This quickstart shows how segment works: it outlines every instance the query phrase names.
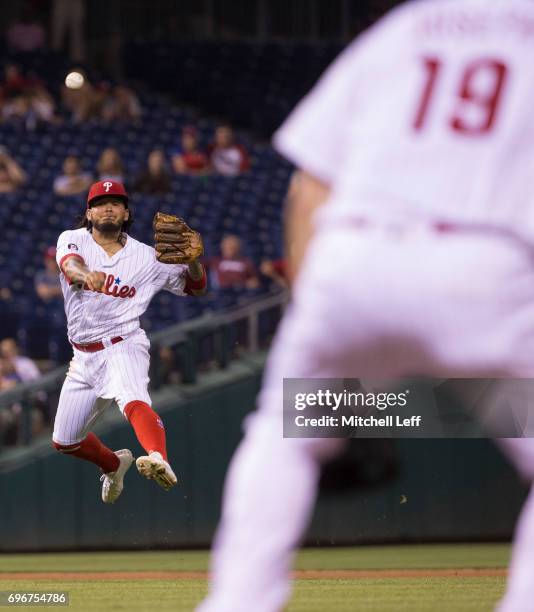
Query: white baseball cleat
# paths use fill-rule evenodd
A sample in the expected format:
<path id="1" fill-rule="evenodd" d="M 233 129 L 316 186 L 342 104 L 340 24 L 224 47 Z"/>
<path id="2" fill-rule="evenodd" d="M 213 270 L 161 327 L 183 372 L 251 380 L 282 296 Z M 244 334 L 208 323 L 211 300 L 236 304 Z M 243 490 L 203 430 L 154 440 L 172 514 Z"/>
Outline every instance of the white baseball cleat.
<path id="1" fill-rule="evenodd" d="M 163 489 L 168 490 L 177 483 L 177 478 L 170 466 L 163 458 L 159 452 L 152 452 L 147 456 L 141 456 L 136 461 L 136 465 L 139 473 L 149 479 L 155 480 Z"/>
<path id="2" fill-rule="evenodd" d="M 120 461 L 119 466 L 115 472 L 106 473 L 102 475 L 100 479 L 103 483 L 102 488 L 102 499 L 104 503 L 110 504 L 115 502 L 122 493 L 124 476 L 134 461 L 134 458 L 130 450 L 126 449 L 115 451 Z"/>

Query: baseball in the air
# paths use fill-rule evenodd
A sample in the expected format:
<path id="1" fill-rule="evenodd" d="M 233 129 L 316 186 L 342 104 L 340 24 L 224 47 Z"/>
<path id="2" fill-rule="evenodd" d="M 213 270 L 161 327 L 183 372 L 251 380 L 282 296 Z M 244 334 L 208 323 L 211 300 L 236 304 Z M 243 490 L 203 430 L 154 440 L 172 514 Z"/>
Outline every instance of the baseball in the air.
<path id="1" fill-rule="evenodd" d="M 68 73 L 65 79 L 65 84 L 67 88 L 72 89 L 80 89 L 83 85 L 85 80 L 83 75 L 78 72 L 75 71 Z"/>

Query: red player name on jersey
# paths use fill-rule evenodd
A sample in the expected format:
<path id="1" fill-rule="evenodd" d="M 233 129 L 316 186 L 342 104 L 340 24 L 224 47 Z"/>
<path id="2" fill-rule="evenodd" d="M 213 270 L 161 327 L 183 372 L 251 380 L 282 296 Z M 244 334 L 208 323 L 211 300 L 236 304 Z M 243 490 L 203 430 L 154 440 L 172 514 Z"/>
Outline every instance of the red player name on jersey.
<path id="1" fill-rule="evenodd" d="M 105 281 L 104 286 L 102 289 L 102 293 L 113 297 L 126 298 L 133 298 L 136 293 L 135 287 L 131 287 L 127 285 L 123 285 L 122 287 L 119 287 L 120 282 L 120 278 L 115 278 L 113 274 L 108 274 Z"/>

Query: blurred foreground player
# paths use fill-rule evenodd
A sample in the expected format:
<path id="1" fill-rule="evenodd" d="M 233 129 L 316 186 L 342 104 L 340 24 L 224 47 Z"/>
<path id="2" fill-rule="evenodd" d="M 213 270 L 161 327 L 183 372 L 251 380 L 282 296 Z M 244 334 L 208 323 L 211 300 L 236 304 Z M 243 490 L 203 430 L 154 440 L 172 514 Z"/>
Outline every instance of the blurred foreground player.
<path id="1" fill-rule="evenodd" d="M 430 0 L 410 3 L 396 9 L 351 45 L 336 61 L 275 136 L 275 147 L 300 168 L 291 189 L 289 224 L 295 278 L 293 302 L 282 323 L 270 355 L 256 414 L 247 424 L 246 436 L 233 460 L 226 483 L 222 521 L 216 536 L 211 591 L 201 612 L 280 612 L 290 595 L 289 574 L 295 550 L 308 523 L 315 499 L 321 463 L 341 449 L 342 440 L 282 438 L 282 378 L 397 377 L 419 375 L 442 377 L 532 377 L 534 373 L 534 205 L 531 186 L 534 157 L 534 124 L 531 108 L 534 91 L 534 3 L 526 0 Z M 534 599 L 534 496 L 529 496 L 516 535 L 508 588 L 500 612 L 531 611 Z M 505 440 L 505 447 L 525 477 L 534 479 L 534 439 Z"/>
<path id="2" fill-rule="evenodd" d="M 134 460 L 128 448 L 114 452 L 105 446 L 91 430 L 99 416 L 115 401 L 124 417 L 130 422 L 141 445 L 148 454 L 137 458 L 136 465 L 142 475 L 155 481 L 166 490 L 176 485 L 177 479 L 167 460 L 165 430 L 162 421 L 151 407 L 151 400 L 147 389 L 149 380 L 149 342 L 138 321 L 156 292 L 166 290 L 180 296 L 205 293 L 206 274 L 198 259 L 202 254 L 201 237 L 178 218 L 157 213 L 154 222 L 156 248 L 143 244 L 127 234 L 131 221 L 127 194 L 122 183 L 107 180 L 94 183 L 89 192 L 84 220 L 80 228 L 63 232 L 58 238 L 56 258 L 60 269 L 69 337 L 74 353 L 61 393 L 54 425 L 53 440 L 56 450 L 95 463 L 103 472 L 102 500 L 113 504 L 122 492 L 124 476 Z"/>

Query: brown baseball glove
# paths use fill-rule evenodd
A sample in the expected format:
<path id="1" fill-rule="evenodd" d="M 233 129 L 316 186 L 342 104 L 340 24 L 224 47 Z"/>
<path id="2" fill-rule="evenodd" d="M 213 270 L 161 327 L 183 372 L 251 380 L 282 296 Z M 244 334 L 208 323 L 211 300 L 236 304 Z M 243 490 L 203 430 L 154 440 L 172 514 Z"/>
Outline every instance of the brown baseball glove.
<path id="1" fill-rule="evenodd" d="M 154 217 L 153 224 L 156 255 L 158 260 L 163 263 L 172 264 L 187 264 L 192 262 L 202 256 L 204 251 L 202 239 L 200 234 L 189 227 L 184 220 L 176 216 L 157 212 Z"/>

